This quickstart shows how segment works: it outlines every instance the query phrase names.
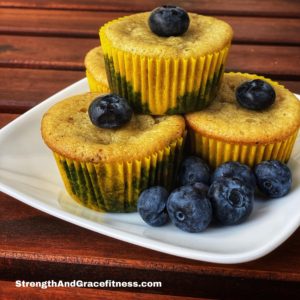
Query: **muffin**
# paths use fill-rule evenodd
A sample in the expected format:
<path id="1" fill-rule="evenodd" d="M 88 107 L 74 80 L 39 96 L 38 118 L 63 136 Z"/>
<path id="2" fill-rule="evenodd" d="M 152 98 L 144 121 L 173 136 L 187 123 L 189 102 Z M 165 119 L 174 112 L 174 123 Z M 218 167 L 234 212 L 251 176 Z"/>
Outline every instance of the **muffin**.
<path id="1" fill-rule="evenodd" d="M 110 212 L 126 212 L 135 211 L 138 197 L 142 190 L 152 185 L 162 185 L 169 189 L 173 186 L 181 156 L 185 132 L 185 125 L 184 118 L 180 116 L 171 116 L 155 117 L 144 115 L 134 115 L 129 122 L 118 129 L 105 129 L 94 126 L 91 122 L 87 112 L 90 104 L 100 93 L 87 93 L 68 98 L 52 106 L 45 114 L 42 120 L 41 131 L 44 141 L 53 152 L 65 186 L 70 196 L 78 202 L 91 209 Z"/>
<path id="2" fill-rule="evenodd" d="M 263 77 L 255 75 L 238 73 L 227 73 L 224 77 L 218 94 L 214 102 L 209 107 L 202 111 L 188 114 L 185 116 L 189 130 L 191 152 L 199 155 L 215 167 L 226 161 L 237 161 L 252 166 L 264 160 L 275 159 L 284 162 L 288 162 L 297 135 L 300 124 L 300 103 L 294 95 L 281 85 Z M 260 79 L 265 81 L 271 85 L 274 89 L 276 94 L 275 102 L 268 108 L 261 111 L 256 111 L 244 108 L 237 102 L 235 94 L 237 88 L 243 83 L 256 79 Z"/>
<path id="3" fill-rule="evenodd" d="M 101 47 L 97 47 L 89 51 L 85 57 L 84 63 L 86 70 L 86 75 L 88 82 L 91 93 L 92 92 L 108 93 L 110 91 L 106 75 L 105 68 L 103 53 Z"/>
<path id="4" fill-rule="evenodd" d="M 233 33 L 231 27 L 226 23 L 215 18 L 191 13 L 189 14 L 190 22 L 189 27 L 185 33 L 179 36 L 173 36 L 165 37 L 159 36 L 151 31 L 148 24 L 150 13 L 146 12 L 127 16 L 107 23 L 100 30 L 100 36 L 109 84 L 112 91 L 121 95 L 127 99 L 135 111 L 154 115 L 179 114 L 199 110 L 205 107 L 212 101 L 218 88 L 224 69 Z"/>

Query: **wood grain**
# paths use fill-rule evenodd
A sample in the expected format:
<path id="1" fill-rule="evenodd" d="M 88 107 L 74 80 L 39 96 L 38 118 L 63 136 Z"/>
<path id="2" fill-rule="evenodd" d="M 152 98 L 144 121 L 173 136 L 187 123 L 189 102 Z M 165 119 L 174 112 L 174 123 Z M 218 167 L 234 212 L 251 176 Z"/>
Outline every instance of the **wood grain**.
<path id="1" fill-rule="evenodd" d="M 90 288 L 66 288 L 62 287 L 42 289 L 38 288 L 22 287 L 23 288 L 16 287 L 15 282 L 5 281 L 0 281 L 0 290 L 1 300 L 21 299 L 40 300 L 51 299 L 55 300 L 64 299 L 71 300 L 84 299 L 119 300 L 182 300 L 186 299 L 188 300 L 199 299 L 205 300 L 205 298 L 196 298 L 154 294 L 136 293 L 132 289 L 132 292 L 126 292 L 115 290 L 94 289 Z"/>
<path id="2" fill-rule="evenodd" d="M 124 12 L 114 12 L 92 11 L 49 10 L 31 9 L 26 10 L 26 14 L 24 14 L 24 9 L 2 9 L 0 11 L 1 16 L 0 23 L 0 32 L 5 33 L 9 33 L 27 35 L 31 34 L 35 35 L 52 36 L 85 37 L 94 38 L 98 38 L 98 31 L 100 26 L 109 21 L 120 17 L 127 14 Z M 77 22 L 80 18 L 81 22 Z"/>
<path id="3" fill-rule="evenodd" d="M 223 276 L 234 276 L 238 277 L 262 279 L 268 274 L 268 280 L 283 280 L 287 279 L 300 282 L 300 259 L 298 253 L 300 245 L 300 229 L 295 233 L 289 240 L 272 253 L 258 260 L 248 263 L 228 265 L 206 263 L 177 257 L 150 250 L 104 236 L 58 219 L 32 208 L 0 192 L 0 199 L 1 203 L 0 210 L 1 220 L 0 218 L 1 229 L 0 233 L 1 241 L 6 241 L 0 245 L 0 256 L 9 259 L 18 259 L 62 263 L 70 263 L 86 265 L 100 265 L 110 267 L 130 268 L 163 271 L 194 273 L 200 275 L 203 271 L 210 275 Z M 278 259 L 281 255 L 285 255 L 285 260 Z"/>
<path id="4" fill-rule="evenodd" d="M 1 113 L 0 114 L 0 129 L 6 125 L 8 124 L 19 116 L 18 114 Z"/>
<path id="5" fill-rule="evenodd" d="M 20 113 L 25 111 L 39 103 L 62 89 L 79 80 L 85 77 L 85 72 L 69 71 L 47 70 L 21 69 L 15 68 L 14 69 L 0 68 L 0 76 L 2 83 L 0 86 L 0 112 L 13 113 Z"/>
<path id="6" fill-rule="evenodd" d="M 98 38 L 98 28 L 108 21 L 129 14 L 124 12 L 75 11 L 63 10 L 58 11 L 52 10 L 28 9 L 24 15 L 24 9 L 0 9 L 1 18 L 0 19 L 0 33 L 8 34 L 29 35 L 54 36 L 82 37 L 91 38 Z M 230 16 L 220 16 L 220 18 L 227 22 L 233 27 L 234 33 L 234 43 L 281 44 L 296 45 L 300 45 L 300 19 L 271 18 Z M 80 18 L 81 22 L 77 22 Z"/>
<path id="7" fill-rule="evenodd" d="M 74 70 L 84 70 L 83 62 L 85 54 L 92 48 L 100 44 L 98 39 L 91 39 L 48 37 L 40 37 L 14 36 L 6 35 L 1 37 L 2 43 L 0 46 L 0 67 L 13 67 L 51 69 Z M 290 46 L 253 45 L 233 45 L 230 52 L 227 70 L 264 74 L 267 75 L 283 76 L 287 79 L 300 79 L 300 47 Z"/>
<path id="8" fill-rule="evenodd" d="M 222 14 L 233 15 L 270 16 L 300 17 L 300 5 L 299 1 L 291 0 L 266 0 L 262 1 L 256 0 L 232 0 L 228 1 L 218 0 L 199 0 L 195 1 L 191 0 L 173 0 L 172 4 L 181 6 L 182 7 L 189 11 L 218 15 Z M 122 1 L 118 0 L 113 0 L 109 1 L 105 0 L 88 0 L 90 1 L 72 0 L 67 1 L 61 0 L 44 1 L 34 0 L 27 0 L 26 2 L 21 0 L 0 0 L 0 7 L 38 8 L 57 9 L 87 10 L 114 11 L 144 11 L 151 10 L 156 7 L 165 4 L 166 0 L 149 0 L 145 1 L 131 0 Z"/>
<path id="9" fill-rule="evenodd" d="M 287 88 L 294 93 L 299 94 L 300 94 L 300 81 L 289 81 L 279 80 L 279 84 L 280 83 L 286 87 Z"/>
<path id="10" fill-rule="evenodd" d="M 34 68 L 51 69 L 74 70 L 83 70 L 83 62 L 85 54 L 92 48 L 99 45 L 99 40 L 95 39 L 63 38 L 43 37 L 4 36 L 1 37 L 0 54 L 0 67 L 13 67 Z"/>
<path id="11" fill-rule="evenodd" d="M 263 74 L 274 78 L 295 79 L 300 79 L 300 47 L 274 46 L 266 46 L 252 45 L 246 44 L 248 45 L 233 45 L 231 48 L 226 69 L 228 70 L 252 73 Z"/>
<path id="12" fill-rule="evenodd" d="M 263 44 L 267 44 L 298 45 L 300 38 L 299 31 L 300 23 L 300 19 L 268 18 L 258 17 L 230 16 L 220 16 L 219 18 L 227 22 L 233 27 L 234 33 L 233 42 L 236 43 Z"/>
<path id="13" fill-rule="evenodd" d="M 275 251 L 261 259 L 247 263 L 235 265 L 222 265 L 200 262 L 176 257 L 153 251 L 122 242 L 81 228 L 57 219 L 31 208 L 4 194 L 0 194 L 1 204 L 0 209 L 0 238 L 3 242 L 0 246 L 0 278 L 7 280 L 46 280 L 53 279 L 71 280 L 75 279 L 88 280 L 102 280 L 111 279 L 115 280 L 162 281 L 163 286 L 159 290 L 151 288 L 142 290 L 147 293 L 151 292 L 165 294 L 224 298 L 224 296 L 232 295 L 233 299 L 238 295 L 248 295 L 245 299 L 255 295 L 275 296 L 286 295 L 294 297 L 300 292 L 300 259 L 298 253 L 300 245 L 300 234 L 299 230 L 286 242 Z"/>

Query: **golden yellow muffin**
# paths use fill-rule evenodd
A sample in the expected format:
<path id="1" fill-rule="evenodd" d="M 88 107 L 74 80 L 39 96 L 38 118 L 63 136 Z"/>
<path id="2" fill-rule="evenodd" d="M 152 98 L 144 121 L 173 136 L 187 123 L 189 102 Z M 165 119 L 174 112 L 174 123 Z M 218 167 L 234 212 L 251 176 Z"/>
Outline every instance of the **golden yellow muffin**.
<path id="1" fill-rule="evenodd" d="M 187 31 L 181 36 L 162 37 L 153 33 L 148 26 L 148 20 L 150 13 L 146 12 L 133 15 L 114 20 L 104 25 L 100 30 L 100 38 L 104 55 L 109 84 L 112 91 L 121 95 L 128 99 L 135 111 L 157 115 L 182 113 L 199 110 L 208 105 L 214 97 L 224 70 L 225 64 L 233 33 L 231 28 L 227 23 L 212 17 L 189 13 L 190 25 Z"/>
<path id="2" fill-rule="evenodd" d="M 90 89 L 91 92 L 95 92 L 106 93 L 110 92 L 110 91 L 105 70 L 105 67 L 103 53 L 101 47 L 96 47 L 91 50 L 86 54 L 84 62 L 86 70 L 86 75 Z"/>
<path id="3" fill-rule="evenodd" d="M 47 111 L 42 120 L 41 130 L 44 141 L 53 152 L 66 188 L 71 197 L 87 207 L 97 210 L 113 212 L 127 212 L 136 210 L 136 202 L 141 191 L 150 186 L 157 185 L 162 185 L 169 189 L 173 186 L 176 176 L 178 165 L 180 161 L 185 133 L 185 122 L 183 117 L 177 116 L 154 117 L 145 115 L 134 115 L 129 123 L 118 129 L 104 129 L 94 126 L 91 122 L 88 115 L 88 108 L 92 100 L 99 96 L 99 93 L 87 93 L 68 98 L 56 104 Z"/>
<path id="4" fill-rule="evenodd" d="M 255 75 L 238 73 L 229 73 L 224 75 L 219 92 L 215 100 L 209 107 L 202 111 L 188 114 L 185 116 L 189 129 L 191 144 L 191 151 L 202 157 L 215 167 L 226 161 L 238 161 L 252 166 L 263 160 L 276 159 L 286 163 L 290 156 L 298 131 L 300 124 L 300 103 L 294 95 L 282 86 L 277 83 L 263 77 Z M 237 103 L 235 93 L 236 88 L 246 81 L 254 79 L 260 79 L 264 80 L 272 85 L 276 93 L 276 98 L 274 103 L 267 109 L 260 111 L 255 111 L 244 108 Z"/>

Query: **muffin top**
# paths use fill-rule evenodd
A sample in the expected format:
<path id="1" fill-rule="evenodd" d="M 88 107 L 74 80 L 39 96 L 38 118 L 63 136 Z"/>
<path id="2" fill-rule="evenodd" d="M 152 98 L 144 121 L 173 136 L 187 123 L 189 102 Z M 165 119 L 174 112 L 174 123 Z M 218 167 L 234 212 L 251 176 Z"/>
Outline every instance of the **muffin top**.
<path id="1" fill-rule="evenodd" d="M 97 163 L 106 162 L 130 161 L 146 157 L 158 151 L 163 149 L 182 136 L 185 130 L 185 125 L 184 118 L 180 116 L 171 116 L 155 117 L 148 115 L 134 115 L 130 122 L 118 129 L 105 129 L 99 128 L 93 125 L 90 120 L 87 112 L 89 105 L 100 93 L 87 93 L 68 98 L 52 106 L 44 115 L 42 121 L 41 130 L 44 141 L 54 152 L 71 159 L 80 161 Z"/>
<path id="2" fill-rule="evenodd" d="M 225 47 L 230 44 L 233 33 L 232 29 L 229 24 L 216 18 L 190 13 L 189 12 L 190 24 L 188 30 L 182 36 L 161 37 L 152 32 L 148 25 L 149 12 L 132 15 L 111 21 L 103 26 L 100 30 L 101 43 L 105 43 L 106 38 L 114 48 L 139 55 L 166 57 L 197 57 L 221 50 Z"/>
<path id="3" fill-rule="evenodd" d="M 108 83 L 106 74 L 105 70 L 105 66 L 103 54 L 102 49 L 101 47 L 96 47 L 91 50 L 86 54 L 84 62 L 85 66 L 85 67 L 97 81 L 104 85 L 108 87 Z"/>
<path id="4" fill-rule="evenodd" d="M 186 115 L 186 119 L 189 126 L 202 135 L 220 140 L 225 142 L 262 144 L 269 143 L 274 143 L 282 140 L 288 137 L 298 129 L 300 125 L 300 103 L 294 95 L 282 86 L 263 77 L 254 75 L 238 73 L 225 73 L 223 79 L 220 89 L 216 98 L 212 104 L 204 110 Z M 266 81 L 272 85 L 276 93 L 276 98 L 274 103 L 267 109 L 260 111 L 255 111 L 244 108 L 236 101 L 235 92 L 236 88 L 242 83 L 254 79 L 261 79 Z"/>

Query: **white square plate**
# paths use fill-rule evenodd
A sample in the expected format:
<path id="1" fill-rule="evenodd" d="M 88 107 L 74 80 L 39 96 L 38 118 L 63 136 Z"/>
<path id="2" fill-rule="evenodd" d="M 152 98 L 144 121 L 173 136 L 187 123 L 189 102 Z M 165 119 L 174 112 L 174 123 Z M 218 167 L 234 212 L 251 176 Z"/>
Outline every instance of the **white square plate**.
<path id="1" fill-rule="evenodd" d="M 199 260 L 218 263 L 239 263 L 254 260 L 267 254 L 284 242 L 298 227 L 300 223 L 300 140 L 298 140 L 289 163 L 293 176 L 293 184 L 291 192 L 283 198 L 266 201 L 259 200 L 255 201 L 254 211 L 246 222 L 238 226 L 218 227 L 211 227 L 203 233 L 193 234 L 182 232 L 171 224 L 160 228 L 153 228 L 144 223 L 137 213 L 121 214 L 99 213 L 83 207 L 74 202 L 66 193 L 61 180 L 52 154 L 43 142 L 40 133 L 40 124 L 42 116 L 50 106 L 66 97 L 88 91 L 87 79 L 83 79 L 46 100 L 0 130 L 0 190 L 21 201 L 33 207 L 57 217 L 80 226 L 105 235 L 151 249 L 178 256 Z"/>

